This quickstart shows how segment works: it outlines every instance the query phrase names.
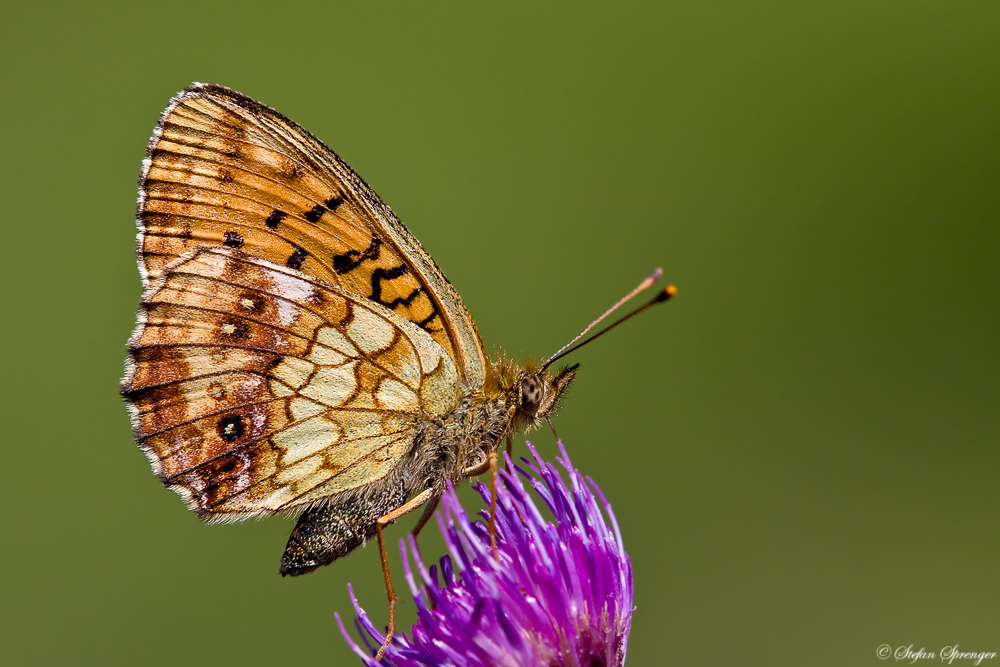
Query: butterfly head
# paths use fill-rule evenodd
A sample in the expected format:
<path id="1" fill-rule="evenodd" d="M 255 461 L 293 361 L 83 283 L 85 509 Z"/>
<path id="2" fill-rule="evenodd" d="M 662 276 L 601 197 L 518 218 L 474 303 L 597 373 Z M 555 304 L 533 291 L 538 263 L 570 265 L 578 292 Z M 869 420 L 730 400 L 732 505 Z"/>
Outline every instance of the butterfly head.
<path id="1" fill-rule="evenodd" d="M 572 381 L 579 365 L 578 364 L 550 373 L 544 370 L 521 369 L 515 387 L 517 391 L 517 408 L 516 419 L 523 428 L 531 428 L 542 424 L 557 407 L 566 389 Z"/>

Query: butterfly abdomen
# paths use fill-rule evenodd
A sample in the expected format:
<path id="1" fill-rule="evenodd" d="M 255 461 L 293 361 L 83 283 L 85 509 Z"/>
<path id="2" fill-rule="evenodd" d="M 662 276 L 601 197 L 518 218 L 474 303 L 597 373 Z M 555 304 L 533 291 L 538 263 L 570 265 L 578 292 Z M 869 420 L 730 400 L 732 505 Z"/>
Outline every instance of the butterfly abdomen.
<path id="1" fill-rule="evenodd" d="M 377 520 L 404 504 L 408 494 L 403 480 L 397 477 L 396 482 L 378 489 L 371 489 L 359 496 L 334 504 L 327 504 L 315 507 L 303 513 L 290 536 L 280 564 L 280 573 L 284 576 L 296 576 L 308 573 L 345 555 L 364 544 L 375 535 Z"/>

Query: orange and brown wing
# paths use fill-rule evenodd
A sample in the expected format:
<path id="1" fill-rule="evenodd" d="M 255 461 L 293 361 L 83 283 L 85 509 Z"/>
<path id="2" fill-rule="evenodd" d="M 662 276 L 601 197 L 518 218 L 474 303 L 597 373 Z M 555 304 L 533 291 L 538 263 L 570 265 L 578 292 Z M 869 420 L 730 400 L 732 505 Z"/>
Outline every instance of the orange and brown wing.
<path id="1" fill-rule="evenodd" d="M 217 247 L 192 251 L 167 266 L 144 294 L 137 328 L 130 342 L 126 376 L 121 389 L 131 411 L 135 436 L 163 483 L 182 495 L 199 515 L 222 520 L 299 510 L 326 497 L 359 488 L 386 476 L 412 447 L 420 422 L 452 412 L 460 395 L 459 375 L 449 356 L 428 333 L 393 312 L 332 285 L 240 252 Z"/>
<path id="2" fill-rule="evenodd" d="M 467 385 L 479 388 L 485 376 L 486 361 L 474 323 L 451 284 L 418 242 L 363 180 L 318 139 L 274 110 L 230 89 L 210 84 L 195 84 L 175 97 L 164 112 L 149 144 L 140 182 L 138 260 L 145 283 L 158 278 L 168 263 L 191 249 L 206 246 L 227 246 L 300 271 L 378 303 L 421 327 L 453 357 Z"/>

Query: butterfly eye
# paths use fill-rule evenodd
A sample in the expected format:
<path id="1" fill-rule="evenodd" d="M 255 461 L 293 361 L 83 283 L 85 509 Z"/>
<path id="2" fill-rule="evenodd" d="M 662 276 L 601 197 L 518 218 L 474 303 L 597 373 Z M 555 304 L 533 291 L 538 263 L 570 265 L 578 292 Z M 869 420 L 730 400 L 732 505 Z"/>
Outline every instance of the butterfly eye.
<path id="1" fill-rule="evenodd" d="M 521 382 L 521 410 L 530 414 L 534 414 L 538 409 L 542 401 L 544 394 L 544 386 L 540 378 L 534 375 L 528 375 L 523 378 Z"/>

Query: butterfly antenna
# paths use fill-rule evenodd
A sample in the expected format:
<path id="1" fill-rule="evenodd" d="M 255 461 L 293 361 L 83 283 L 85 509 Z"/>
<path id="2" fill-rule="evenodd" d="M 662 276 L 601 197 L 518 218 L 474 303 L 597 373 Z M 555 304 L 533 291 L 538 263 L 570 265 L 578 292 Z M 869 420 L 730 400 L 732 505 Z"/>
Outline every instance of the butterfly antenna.
<path id="1" fill-rule="evenodd" d="M 628 294 L 617 302 L 604 313 L 590 324 L 581 332 L 549 358 L 542 366 L 542 371 L 562 355 L 563 351 L 571 347 L 574 343 L 585 335 L 598 324 L 627 302 L 659 280 L 662 276 L 662 268 L 657 268 L 634 289 Z"/>
<path id="2" fill-rule="evenodd" d="M 662 278 L 662 270 L 658 268 L 637 286 L 637 287 L 624 297 L 588 326 L 578 335 L 549 358 L 542 366 L 543 371 L 554 362 L 596 339 L 626 321 L 653 306 L 666 301 L 675 295 L 677 291 L 673 285 L 669 285 L 661 291 L 650 301 L 640 308 L 610 325 L 596 334 L 576 345 L 573 344 L 584 336 L 598 324 L 627 302 Z"/>

